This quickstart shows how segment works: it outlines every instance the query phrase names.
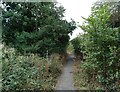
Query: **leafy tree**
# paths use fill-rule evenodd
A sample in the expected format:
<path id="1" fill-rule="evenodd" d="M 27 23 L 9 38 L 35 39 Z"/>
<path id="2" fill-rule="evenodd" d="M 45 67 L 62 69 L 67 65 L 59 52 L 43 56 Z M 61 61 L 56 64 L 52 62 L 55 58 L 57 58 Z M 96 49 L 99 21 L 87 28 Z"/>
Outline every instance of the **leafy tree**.
<path id="1" fill-rule="evenodd" d="M 111 15 L 111 12 L 109 8 L 106 4 L 99 4 L 101 5 L 96 5 L 92 7 L 91 15 L 86 19 L 84 17 L 85 21 L 82 26 L 80 26 L 84 31 L 86 33 L 84 37 L 84 38 L 79 37 L 77 40 L 81 40 L 84 42 L 74 43 L 79 45 L 83 47 L 84 47 L 81 51 L 85 54 L 84 56 L 85 60 L 83 64 L 83 67 L 87 74 L 88 74 L 89 78 L 89 80 L 93 78 L 101 84 L 105 86 L 103 87 L 107 90 L 115 90 L 119 89 L 119 86 L 120 84 L 117 84 L 120 79 L 120 63 L 119 58 L 120 58 L 119 54 L 120 44 L 119 45 L 120 39 L 120 29 L 118 28 L 111 28 L 108 24 L 109 19 Z"/>
<path id="2" fill-rule="evenodd" d="M 111 11 L 111 15 L 110 15 L 108 23 L 110 27 L 115 28 L 120 26 L 120 1 L 116 2 L 107 2 L 107 4 L 109 8 Z M 98 6 L 105 3 L 106 1 L 107 0 L 103 1 L 96 1 L 95 5 Z"/>
<path id="3" fill-rule="evenodd" d="M 65 10 L 62 6 L 57 7 L 57 3 L 49 2 L 30 3 L 30 2 L 25 3 L 7 2 L 5 3 L 4 1 L 3 6 L 4 4 L 3 15 L 3 35 L 2 33 L 3 38 L 3 42 L 7 43 L 6 44 L 11 46 L 17 49 L 18 51 L 23 52 L 34 53 L 38 53 L 42 55 L 45 55 L 48 50 L 49 54 L 52 53 L 56 52 L 59 53 L 64 52 L 66 48 L 69 41 L 69 38 L 68 34 L 73 32 L 72 31 L 75 29 L 75 23 L 74 21 L 68 22 L 65 20 L 63 20 L 64 15 L 63 14 Z"/>
<path id="4" fill-rule="evenodd" d="M 111 14 L 109 21 L 110 19 L 109 23 L 111 26 L 115 28 L 116 27 L 120 27 L 120 1 L 115 3 L 114 3 L 111 5 L 112 15 Z"/>

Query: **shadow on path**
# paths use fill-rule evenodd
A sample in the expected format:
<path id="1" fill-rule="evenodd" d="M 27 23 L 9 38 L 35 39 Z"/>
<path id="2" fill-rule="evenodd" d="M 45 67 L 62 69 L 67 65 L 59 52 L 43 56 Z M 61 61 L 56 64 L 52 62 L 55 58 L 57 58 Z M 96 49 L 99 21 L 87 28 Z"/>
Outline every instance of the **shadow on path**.
<path id="1" fill-rule="evenodd" d="M 55 90 L 76 90 L 74 89 L 73 80 L 72 68 L 73 62 L 73 58 L 76 57 L 72 54 L 70 54 L 69 56 L 68 54 L 67 62 L 65 66 L 64 67 L 63 72 L 58 80 L 57 84 L 56 85 Z"/>

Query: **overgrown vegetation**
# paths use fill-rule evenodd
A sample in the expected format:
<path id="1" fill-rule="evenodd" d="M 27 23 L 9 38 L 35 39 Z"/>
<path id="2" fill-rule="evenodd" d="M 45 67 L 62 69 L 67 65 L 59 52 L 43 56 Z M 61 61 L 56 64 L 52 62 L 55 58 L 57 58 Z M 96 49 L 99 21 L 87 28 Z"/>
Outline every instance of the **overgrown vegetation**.
<path id="1" fill-rule="evenodd" d="M 70 41 L 67 47 L 66 51 L 68 54 L 72 54 L 73 53 L 74 55 L 74 50 L 73 46 L 71 42 Z"/>
<path id="2" fill-rule="evenodd" d="M 73 73 L 74 85 L 77 90 L 88 90 L 86 91 L 91 92 L 91 90 L 95 90 L 99 92 L 102 92 L 103 88 L 102 86 L 95 81 L 93 80 L 95 79 L 91 79 L 90 82 L 87 74 L 85 70 L 84 72 L 84 68 L 82 66 L 84 62 L 80 62 L 80 59 L 78 58 L 76 59 L 75 59 L 73 67 Z"/>
<path id="3" fill-rule="evenodd" d="M 5 90 L 17 90 L 15 89 L 21 90 L 25 89 L 26 90 L 38 90 L 53 90 L 56 82 L 57 77 L 58 77 L 61 72 L 62 63 L 64 62 L 66 54 L 66 49 L 69 43 L 69 35 L 67 34 L 72 34 L 72 32 L 76 27 L 75 28 L 75 23 L 72 19 L 70 23 L 64 19 L 63 20 L 65 8 L 56 4 L 58 3 L 52 2 L 35 2 L 37 3 L 31 2 L 3 2 L 2 5 L 2 24 L 3 28 L 2 35 L 2 42 L 4 43 L 4 47 L 2 53 L 2 65 L 4 66 L 2 70 L 3 79 L 2 80 L 3 85 L 2 89 Z"/>
<path id="4" fill-rule="evenodd" d="M 76 57 L 82 60 L 83 58 L 83 54 L 82 50 L 84 50 L 84 46 L 82 45 L 80 44 L 82 44 L 84 39 L 83 35 L 79 35 L 79 37 L 74 38 L 76 39 L 71 40 L 72 46 L 73 44 L 74 52 L 76 55 Z"/>
<path id="5" fill-rule="evenodd" d="M 82 70 L 84 70 L 88 77 L 87 77 L 88 82 L 92 81 L 92 80 L 96 81 L 105 88 L 104 89 L 104 90 L 109 91 L 119 92 L 120 90 L 120 29 L 119 27 L 115 28 L 111 28 L 111 26 L 109 26 L 108 22 L 112 13 L 109 8 L 109 6 L 104 3 L 105 4 L 94 5 L 92 8 L 91 14 L 88 18 L 84 18 L 85 20 L 85 22 L 80 27 L 84 30 L 85 34 L 81 35 L 73 40 L 73 41 L 77 41 L 73 43 L 76 52 L 82 52 L 83 56 L 84 54 L 84 58 L 81 68 L 82 66 Z"/>
<path id="6" fill-rule="evenodd" d="M 2 78 L 3 76 L 2 83 L 2 90 L 35 90 L 53 90 L 55 86 L 57 79 L 57 78 L 61 72 L 62 66 L 62 65 L 59 59 L 59 55 L 55 54 L 51 55 L 51 57 L 49 58 L 44 58 L 40 57 L 37 55 L 31 54 L 28 56 L 24 56 L 15 52 L 15 49 L 13 48 L 4 47 L 3 49 L 2 66 L 3 64 L 2 71 Z"/>
<path id="7" fill-rule="evenodd" d="M 80 56 L 81 62 L 83 63 L 77 64 L 77 68 L 74 72 L 75 76 L 75 85 L 78 89 L 85 86 L 89 89 L 97 89 L 97 83 L 105 90 L 109 92 L 120 92 L 120 25 L 118 20 L 112 21 L 114 18 L 111 19 L 113 12 L 109 5 L 103 4 L 97 4 L 92 7 L 91 15 L 87 18 L 84 18 L 85 22 L 80 27 L 84 30 L 84 34 L 83 34 L 78 37 L 74 39 L 69 43 L 69 35 L 67 34 L 72 34 L 72 32 L 75 28 L 75 21 L 68 22 L 62 18 L 65 16 L 63 14 L 65 10 L 62 6 L 57 6 L 57 3 L 50 2 L 44 3 L 46 2 L 33 3 L 3 2 L 3 14 L 2 19 L 3 17 L 2 25 L 3 23 L 3 29 L 2 40 L 5 45 L 2 52 L 2 65 L 5 67 L 2 67 L 2 76 L 3 90 L 24 90 L 22 89 L 29 90 L 37 89 L 40 90 L 53 90 L 58 76 L 61 72 L 62 65 L 60 59 L 63 61 L 63 55 L 67 56 L 66 49 L 71 53 L 74 46 L 74 48 L 76 55 Z M 52 53 L 62 53 L 62 55 L 60 56 Z M 86 85 L 88 84 L 92 83 L 92 85 Z M 72 48 L 71 42 L 73 44 Z M 99 85 L 98 89 L 101 87 Z M 119 11 L 118 12 L 119 15 Z"/>

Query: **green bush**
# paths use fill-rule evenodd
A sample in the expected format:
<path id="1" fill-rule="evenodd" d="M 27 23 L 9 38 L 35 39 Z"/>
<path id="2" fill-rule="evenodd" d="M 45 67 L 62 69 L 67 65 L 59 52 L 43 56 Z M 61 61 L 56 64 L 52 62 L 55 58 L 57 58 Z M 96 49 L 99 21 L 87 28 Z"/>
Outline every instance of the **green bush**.
<path id="1" fill-rule="evenodd" d="M 79 26 L 84 30 L 85 34 L 81 35 L 83 36 L 83 38 L 79 37 L 75 39 L 79 41 L 78 43 L 75 43 L 75 45 L 80 45 L 77 47 L 83 47 L 85 48 L 77 49 L 75 50 L 83 52 L 85 60 L 82 66 L 83 70 L 85 70 L 89 77 L 89 81 L 90 80 L 94 77 L 96 81 L 103 85 L 105 90 L 114 91 L 119 90 L 120 88 L 120 82 L 119 84 L 120 78 L 120 54 L 119 56 L 120 48 L 120 43 L 119 45 L 120 39 L 120 28 L 112 28 L 108 25 L 108 21 L 111 14 L 111 12 L 108 5 L 104 4 L 99 4 L 101 5 L 96 5 L 92 7 L 91 15 L 86 19 L 84 17 L 85 21 L 82 26 Z"/>
<path id="2" fill-rule="evenodd" d="M 71 41 L 72 44 L 74 49 L 74 53 L 76 54 L 77 58 L 81 59 L 82 60 L 85 58 L 83 56 L 85 55 L 84 51 L 85 47 L 84 45 L 84 41 L 85 39 L 83 38 L 87 36 L 84 34 L 80 34 L 80 35 L 72 40 Z"/>
<path id="3" fill-rule="evenodd" d="M 2 66 L 3 64 L 2 73 L 2 78 L 3 76 L 2 82 L 3 86 L 2 89 L 5 90 L 24 90 L 22 89 L 30 90 L 34 89 L 43 90 L 49 90 L 54 89 L 55 83 L 56 83 L 56 79 L 61 72 L 61 64 L 58 60 L 58 59 L 54 62 L 55 61 L 50 61 L 53 59 L 49 59 L 43 58 L 33 54 L 28 56 L 28 55 L 25 56 L 21 55 L 17 55 L 14 49 L 15 48 L 10 48 L 4 47 L 3 49 Z M 48 71 L 50 70 L 51 72 Z M 47 68 L 48 66 L 48 70 Z"/>

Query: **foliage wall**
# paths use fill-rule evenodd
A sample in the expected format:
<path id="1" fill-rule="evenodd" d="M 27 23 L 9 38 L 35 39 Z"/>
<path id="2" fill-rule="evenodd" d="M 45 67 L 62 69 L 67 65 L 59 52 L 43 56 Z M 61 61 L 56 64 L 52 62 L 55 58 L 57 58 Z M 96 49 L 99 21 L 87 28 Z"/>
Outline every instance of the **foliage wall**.
<path id="1" fill-rule="evenodd" d="M 54 90 L 57 80 L 58 76 L 61 74 L 62 68 L 62 64 L 59 59 L 60 57 L 60 55 L 58 54 L 51 55 L 50 58 L 45 58 L 39 57 L 39 56 L 34 54 L 26 55 L 27 56 L 23 55 L 17 53 L 19 52 L 16 53 L 15 49 L 4 46 L 2 49 L 3 49 L 2 56 L 2 88 L 2 92 L 10 91 L 14 91 L 18 90 L 22 92 L 26 90 L 27 91 L 38 90 Z"/>
<path id="2" fill-rule="evenodd" d="M 85 55 L 84 56 L 85 61 L 84 61 L 82 66 L 88 75 L 88 80 L 94 79 L 102 85 L 104 86 L 104 89 L 109 90 L 113 90 L 117 92 L 118 89 L 120 89 L 120 27 L 115 28 L 111 28 L 108 23 L 111 14 L 112 14 L 107 4 L 101 4 L 99 5 L 94 5 L 92 8 L 91 14 L 88 18 L 84 18 L 85 20 L 85 22 L 80 27 L 84 30 L 85 34 L 81 35 L 73 40 L 74 42 L 76 39 L 77 43 L 73 43 L 76 51 L 78 52 L 83 51 L 81 52 Z M 76 45 L 77 47 L 76 49 Z"/>
<path id="3" fill-rule="evenodd" d="M 30 3 L 30 2 L 19 3 L 13 2 L 4 2 L 3 5 L 4 5 L 3 10 L 3 23 L 2 21 L 3 27 L 3 35 L 2 33 L 3 42 L 5 42 L 7 46 L 8 45 L 15 48 L 20 52 L 24 53 L 25 52 L 34 53 L 38 53 L 42 55 L 45 55 L 48 50 L 49 53 L 55 53 L 53 52 L 59 53 L 64 52 L 66 48 L 69 41 L 69 37 L 68 34 L 73 32 L 72 31 L 75 29 L 75 23 L 74 21 L 68 22 L 67 21 L 63 19 L 65 10 L 62 6 L 58 6 L 57 3 L 49 2 Z"/>

